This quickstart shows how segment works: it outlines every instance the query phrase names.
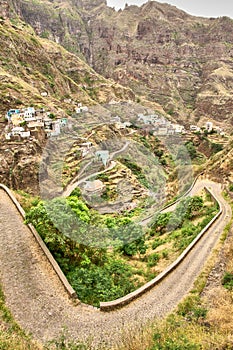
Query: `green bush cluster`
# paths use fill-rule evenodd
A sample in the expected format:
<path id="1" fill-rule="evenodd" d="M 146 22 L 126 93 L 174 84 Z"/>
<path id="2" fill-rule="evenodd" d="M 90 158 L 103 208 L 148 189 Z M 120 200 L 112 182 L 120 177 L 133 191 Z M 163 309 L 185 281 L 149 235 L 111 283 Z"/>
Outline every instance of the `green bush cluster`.
<path id="1" fill-rule="evenodd" d="M 203 199 L 197 195 L 193 197 L 189 197 L 183 198 L 176 208 L 174 212 L 165 213 L 161 213 L 156 216 L 152 222 L 151 227 L 153 231 L 157 234 L 161 235 L 168 231 L 168 232 L 173 231 L 179 228 L 181 228 L 185 220 L 191 220 L 196 216 L 200 214 L 203 208 Z"/>
<path id="2" fill-rule="evenodd" d="M 92 214 L 86 205 L 78 197 L 72 196 L 67 198 L 57 198 L 51 201 L 49 205 L 42 201 L 38 202 L 27 214 L 26 218 L 26 222 L 30 222 L 34 225 L 70 282 L 73 287 L 76 291 L 79 299 L 86 303 L 98 306 L 100 301 L 106 301 L 118 298 L 136 289 L 139 285 L 137 280 L 134 276 L 135 272 L 133 268 L 129 265 L 121 258 L 113 253 L 108 253 L 106 249 L 102 248 L 97 248 L 79 243 L 81 238 L 90 235 L 91 220 L 93 219 Z M 133 255 L 137 252 L 145 252 L 145 242 L 141 234 L 140 228 L 132 223 L 127 219 L 108 220 L 108 225 L 112 227 L 112 238 L 117 239 L 121 242 L 119 250 L 128 255 Z M 98 234 L 98 228 L 92 233 L 91 238 Z M 77 232 L 77 218 L 79 221 L 79 232 Z M 128 243 L 131 237 L 133 243 Z M 56 222 L 56 227 L 52 224 Z"/>
<path id="3" fill-rule="evenodd" d="M 229 290 L 233 290 L 233 273 L 227 272 L 226 272 L 223 277 L 222 281 L 222 285 L 227 289 Z"/>

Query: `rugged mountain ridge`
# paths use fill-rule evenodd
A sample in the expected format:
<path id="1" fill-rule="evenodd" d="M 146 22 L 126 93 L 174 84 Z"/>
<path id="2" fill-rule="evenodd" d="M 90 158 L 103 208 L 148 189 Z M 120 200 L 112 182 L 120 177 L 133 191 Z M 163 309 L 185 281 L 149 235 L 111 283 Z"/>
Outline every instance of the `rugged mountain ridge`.
<path id="1" fill-rule="evenodd" d="M 184 122 L 188 120 L 195 122 L 199 120 L 204 121 L 211 118 L 216 122 L 222 124 L 232 125 L 233 89 L 233 20 L 227 17 L 213 18 L 208 19 L 189 15 L 173 6 L 152 1 L 147 2 L 142 7 L 132 6 L 126 6 L 124 10 L 116 11 L 112 8 L 108 7 L 105 0 L 90 1 L 62 0 L 55 0 L 51 2 L 44 0 L 31 1 L 21 0 L 12 0 L 12 5 L 16 12 L 41 35 L 56 41 L 85 59 L 96 71 L 108 78 L 112 78 L 123 85 L 128 86 L 137 94 L 142 97 L 161 104 L 166 110 L 178 120 Z"/>

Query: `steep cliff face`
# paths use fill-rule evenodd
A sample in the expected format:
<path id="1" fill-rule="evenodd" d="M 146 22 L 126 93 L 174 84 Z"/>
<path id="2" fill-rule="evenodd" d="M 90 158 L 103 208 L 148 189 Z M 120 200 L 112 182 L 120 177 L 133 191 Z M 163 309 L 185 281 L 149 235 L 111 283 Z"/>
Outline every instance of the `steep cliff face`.
<path id="1" fill-rule="evenodd" d="M 133 6 L 128 6 L 122 11 L 117 12 L 106 5 L 106 1 L 97 0 L 93 1 L 57 0 L 50 2 L 44 0 L 30 1 L 22 0 L 16 1 L 12 0 L 15 8 L 25 21 L 31 24 L 39 35 L 48 37 L 60 43 L 69 50 L 77 53 L 82 57 L 98 72 L 106 77 L 110 77 L 122 84 L 131 88 L 138 94 L 163 105 L 167 112 L 175 116 L 179 120 L 190 120 L 195 121 L 209 118 L 232 125 L 232 105 L 233 91 L 232 87 L 233 27 L 233 21 L 227 17 L 207 19 L 191 16 L 173 6 L 152 1 L 148 2 L 141 7 Z"/>

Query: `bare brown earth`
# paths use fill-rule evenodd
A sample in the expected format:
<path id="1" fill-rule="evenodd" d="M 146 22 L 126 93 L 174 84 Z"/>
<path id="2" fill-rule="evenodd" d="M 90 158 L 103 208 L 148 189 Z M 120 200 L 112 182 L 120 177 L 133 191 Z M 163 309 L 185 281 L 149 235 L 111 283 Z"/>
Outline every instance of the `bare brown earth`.
<path id="1" fill-rule="evenodd" d="M 147 293 L 124 308 L 108 313 L 103 313 L 92 307 L 82 304 L 77 306 L 69 299 L 57 277 L 28 229 L 24 224 L 21 217 L 5 192 L 0 189 L 0 256 L 1 264 L 0 279 L 6 299 L 6 303 L 18 323 L 36 339 L 42 342 L 57 338 L 65 328 L 70 339 L 90 341 L 95 348 L 98 344 L 102 348 L 106 345 L 109 349 L 121 341 L 121 334 L 129 328 L 137 327 L 164 315 L 171 311 L 192 287 L 195 279 L 200 272 L 231 215 L 230 207 L 220 195 L 221 187 L 217 184 L 206 180 L 197 183 L 194 190 L 199 191 L 204 184 L 210 187 L 221 203 L 223 208 L 223 213 L 217 221 L 174 272 L 167 277 L 157 286 Z"/>

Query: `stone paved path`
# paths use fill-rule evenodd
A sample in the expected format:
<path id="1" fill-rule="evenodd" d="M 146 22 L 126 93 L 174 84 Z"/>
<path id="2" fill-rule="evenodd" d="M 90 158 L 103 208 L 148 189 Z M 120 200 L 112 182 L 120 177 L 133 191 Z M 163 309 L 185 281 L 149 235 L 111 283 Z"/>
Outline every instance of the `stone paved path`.
<path id="1" fill-rule="evenodd" d="M 107 313 L 100 312 L 99 310 L 83 304 L 75 306 L 69 299 L 60 282 L 28 228 L 24 224 L 22 218 L 6 193 L 0 188 L 0 280 L 6 299 L 6 303 L 13 315 L 20 325 L 36 339 L 44 343 L 59 336 L 64 328 L 68 337 L 78 340 L 91 340 L 93 347 L 98 345 L 101 349 L 105 344 L 110 350 L 112 345 L 120 342 L 121 333 L 129 327 L 133 327 L 153 320 L 170 312 L 187 293 L 192 288 L 194 280 L 198 275 L 231 215 L 231 209 L 221 196 L 221 190 L 219 185 L 208 181 L 197 181 L 196 191 L 204 185 L 211 187 L 223 206 L 223 212 L 219 219 L 197 244 L 178 268 L 167 277 L 158 285 L 138 299 L 121 309 Z"/>

